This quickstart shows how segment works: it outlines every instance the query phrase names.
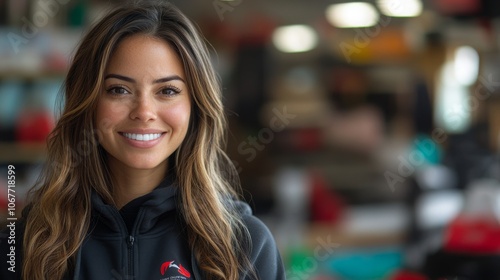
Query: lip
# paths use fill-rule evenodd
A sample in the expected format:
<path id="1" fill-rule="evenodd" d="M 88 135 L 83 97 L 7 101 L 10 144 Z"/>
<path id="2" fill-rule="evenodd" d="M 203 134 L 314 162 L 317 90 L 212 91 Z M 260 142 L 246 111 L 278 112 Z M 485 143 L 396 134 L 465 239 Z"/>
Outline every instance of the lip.
<path id="1" fill-rule="evenodd" d="M 118 133 L 126 143 L 133 147 L 146 149 L 147 148 L 151 148 L 155 146 L 162 140 L 166 133 L 165 131 L 152 129 L 129 129 L 131 130 L 122 131 L 118 132 Z M 142 134 L 161 134 L 161 136 L 160 137 L 153 140 L 146 141 L 142 141 L 131 139 L 127 137 L 124 135 L 125 133 Z"/>
<path id="2" fill-rule="evenodd" d="M 150 129 L 126 129 L 128 130 L 119 131 L 120 134 L 126 133 L 143 134 L 157 134 L 159 133 L 162 134 L 166 132 L 164 130 Z"/>

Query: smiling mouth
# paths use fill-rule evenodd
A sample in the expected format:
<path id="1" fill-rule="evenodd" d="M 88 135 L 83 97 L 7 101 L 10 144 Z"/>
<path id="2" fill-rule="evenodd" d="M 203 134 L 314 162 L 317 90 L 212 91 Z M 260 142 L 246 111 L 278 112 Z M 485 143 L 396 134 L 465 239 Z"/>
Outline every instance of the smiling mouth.
<path id="1" fill-rule="evenodd" d="M 157 139 L 161 137 L 162 133 L 155 133 L 145 134 L 127 133 L 122 133 L 122 135 L 129 139 L 139 141 L 151 141 Z"/>

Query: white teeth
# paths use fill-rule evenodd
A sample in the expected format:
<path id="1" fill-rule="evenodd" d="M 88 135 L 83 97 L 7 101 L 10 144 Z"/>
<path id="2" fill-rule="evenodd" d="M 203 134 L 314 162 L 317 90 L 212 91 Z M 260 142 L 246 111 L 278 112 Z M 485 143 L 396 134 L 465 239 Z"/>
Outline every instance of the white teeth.
<path id="1" fill-rule="evenodd" d="M 127 133 L 123 133 L 124 136 L 130 139 L 136 140 L 139 141 L 149 141 L 154 140 L 160 137 L 161 135 L 161 133 L 149 134 L 143 134 Z"/>

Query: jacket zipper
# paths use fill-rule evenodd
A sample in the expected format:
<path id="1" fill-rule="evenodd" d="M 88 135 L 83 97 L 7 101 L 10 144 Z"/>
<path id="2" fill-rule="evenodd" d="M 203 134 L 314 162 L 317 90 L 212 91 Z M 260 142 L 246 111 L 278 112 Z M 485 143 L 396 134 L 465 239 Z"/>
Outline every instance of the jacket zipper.
<path id="1" fill-rule="evenodd" d="M 134 236 L 130 235 L 128 238 L 127 242 L 128 248 L 128 258 L 129 262 L 128 273 L 128 277 L 125 279 L 134 279 L 134 266 L 133 268 L 134 262 L 134 254 L 133 247 L 135 239 Z"/>

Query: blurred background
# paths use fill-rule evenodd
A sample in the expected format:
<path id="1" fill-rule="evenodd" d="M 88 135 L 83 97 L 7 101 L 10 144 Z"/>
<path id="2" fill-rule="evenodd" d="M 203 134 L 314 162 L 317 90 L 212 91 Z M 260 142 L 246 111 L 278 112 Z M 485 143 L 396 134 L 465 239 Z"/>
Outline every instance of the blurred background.
<path id="1" fill-rule="evenodd" d="M 289 279 L 500 279 L 500 162 L 498 157 L 500 124 L 500 2 L 493 0 L 318 0 L 238 0 L 184 1 L 172 1 L 196 23 L 212 47 L 213 62 L 221 78 L 230 127 L 227 151 L 240 172 L 245 198 L 274 234 L 286 266 Z M 45 160 L 45 140 L 56 120 L 58 93 L 76 45 L 87 28 L 108 10 L 123 3 L 115 0 L 0 0 L 0 213 L 2 225 L 7 222 L 8 165 L 15 166 L 16 215 L 20 214 L 25 194 L 35 181 Z"/>

